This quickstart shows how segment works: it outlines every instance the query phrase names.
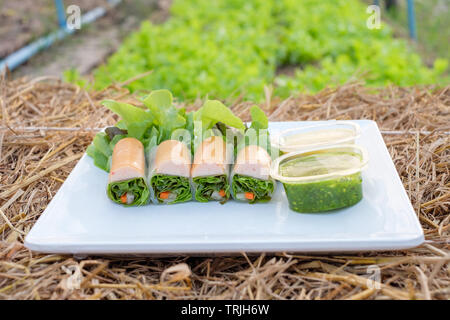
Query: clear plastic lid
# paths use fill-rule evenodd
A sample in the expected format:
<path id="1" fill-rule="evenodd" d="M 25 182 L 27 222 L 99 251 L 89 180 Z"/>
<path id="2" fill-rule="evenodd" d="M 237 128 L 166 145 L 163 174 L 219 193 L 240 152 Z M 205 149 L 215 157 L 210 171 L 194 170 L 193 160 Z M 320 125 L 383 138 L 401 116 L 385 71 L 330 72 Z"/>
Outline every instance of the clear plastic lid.
<path id="1" fill-rule="evenodd" d="M 354 174 L 360 172 L 365 169 L 368 163 L 368 154 L 365 148 L 357 145 L 348 144 L 330 147 L 320 147 L 307 150 L 288 153 L 276 159 L 273 163 L 271 169 L 271 177 L 284 183 L 302 183 L 326 180 Z"/>
<path id="2" fill-rule="evenodd" d="M 360 127 L 357 123 L 349 121 L 337 121 L 320 124 L 310 125 L 303 127 L 289 129 L 282 131 L 278 134 L 273 136 L 271 143 L 284 153 L 298 151 L 321 146 L 330 146 L 334 145 L 355 143 L 356 139 L 360 136 L 361 131 Z"/>

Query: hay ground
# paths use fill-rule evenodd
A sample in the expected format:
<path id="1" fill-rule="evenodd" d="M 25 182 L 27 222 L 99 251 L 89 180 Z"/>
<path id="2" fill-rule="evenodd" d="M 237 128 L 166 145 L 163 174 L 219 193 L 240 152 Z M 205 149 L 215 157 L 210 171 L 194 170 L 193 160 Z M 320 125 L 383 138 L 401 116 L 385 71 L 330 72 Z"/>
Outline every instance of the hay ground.
<path id="1" fill-rule="evenodd" d="M 262 106 L 272 120 L 371 119 L 377 121 L 407 192 L 418 215 L 426 236 L 426 244 L 414 249 L 392 252 L 370 252 L 358 254 L 320 255 L 303 255 L 284 253 L 248 257 L 244 254 L 233 257 L 115 258 L 101 257 L 76 258 L 70 255 L 47 255 L 30 252 L 23 245 L 24 237 L 46 207 L 87 147 L 95 133 L 95 129 L 116 122 L 115 116 L 100 106 L 99 101 L 108 98 L 131 102 L 138 101 L 125 90 L 116 85 L 103 92 L 86 92 L 72 85 L 50 78 L 39 78 L 34 80 L 20 79 L 12 81 L 0 79 L 0 299 L 306 299 L 450 299 L 450 214 L 450 88 L 404 88 L 390 87 L 374 91 L 356 83 L 325 90 L 315 95 L 302 95 L 282 101 L 268 98 Z M 248 103 L 235 102 L 231 108 L 236 114 L 248 120 Z M 366 281 L 373 264 L 381 269 L 381 282 Z M 200 100 L 187 108 L 199 107 Z"/>

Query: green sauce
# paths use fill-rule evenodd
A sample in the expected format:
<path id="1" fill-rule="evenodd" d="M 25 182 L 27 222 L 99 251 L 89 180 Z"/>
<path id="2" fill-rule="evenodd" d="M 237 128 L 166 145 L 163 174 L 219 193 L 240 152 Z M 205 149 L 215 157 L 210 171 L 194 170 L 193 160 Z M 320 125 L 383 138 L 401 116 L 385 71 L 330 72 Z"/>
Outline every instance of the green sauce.
<path id="1" fill-rule="evenodd" d="M 293 183 L 284 183 L 284 187 L 289 201 L 290 208 L 295 211 L 300 212 L 322 212 L 346 207 L 354 205 L 362 199 L 362 184 L 361 173 L 350 175 L 336 179 L 332 179 L 323 181 L 297 184 Z"/>
<path id="2" fill-rule="evenodd" d="M 300 212 L 322 212 L 347 207 L 355 204 L 362 199 L 362 183 L 361 172 L 341 177 L 309 182 L 293 183 L 284 182 L 283 184 L 289 201 L 290 208 L 295 211 Z M 360 162 L 360 158 L 358 154 L 346 152 L 332 152 L 307 155 L 287 161 L 280 166 L 280 173 L 286 177 L 300 177 L 320 175 L 357 167 Z"/>

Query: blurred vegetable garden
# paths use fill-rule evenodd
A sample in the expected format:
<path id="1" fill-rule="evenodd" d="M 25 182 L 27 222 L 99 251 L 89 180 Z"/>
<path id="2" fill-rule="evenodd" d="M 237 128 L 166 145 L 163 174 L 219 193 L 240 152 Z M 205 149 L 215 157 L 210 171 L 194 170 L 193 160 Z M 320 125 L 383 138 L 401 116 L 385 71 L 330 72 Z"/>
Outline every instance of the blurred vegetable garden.
<path id="1" fill-rule="evenodd" d="M 148 21 L 143 22 L 139 30 L 129 35 L 119 50 L 94 72 L 94 88 L 100 89 L 114 82 L 121 82 L 153 69 L 152 74 L 129 84 L 131 91 L 169 88 L 179 99 L 188 100 L 206 96 L 219 99 L 234 98 L 242 94 L 247 100 L 260 101 L 265 98 L 265 89 L 283 98 L 300 91 L 315 92 L 327 87 L 342 84 L 353 79 L 364 79 L 367 85 L 377 87 L 392 84 L 407 86 L 418 84 L 443 84 L 449 81 L 447 60 L 437 58 L 432 66 L 427 66 L 405 39 L 394 38 L 392 29 L 383 22 L 381 29 L 370 29 L 365 25 L 368 18 L 365 4 L 357 0 L 341 0 L 332 2 L 307 0 L 281 0 L 277 1 L 241 0 L 193 0 L 189 1 L 175 0 L 170 9 L 170 18 L 164 23 L 156 25 Z M 65 74 L 67 80 L 86 85 L 86 80 L 70 69 Z"/>

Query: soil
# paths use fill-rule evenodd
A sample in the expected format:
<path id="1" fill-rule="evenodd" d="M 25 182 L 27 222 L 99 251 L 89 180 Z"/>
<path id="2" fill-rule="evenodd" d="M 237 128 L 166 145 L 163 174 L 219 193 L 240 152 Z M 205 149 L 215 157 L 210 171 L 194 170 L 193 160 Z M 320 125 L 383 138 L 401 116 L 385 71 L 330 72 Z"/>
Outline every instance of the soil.
<path id="1" fill-rule="evenodd" d="M 33 40 L 57 28 L 58 23 L 55 5 L 53 0 L 23 0 L 19 1 L 9 0 L 0 0 L 0 58 L 3 58 L 22 47 Z M 106 6 L 107 0 L 71 0 L 65 2 L 66 7 L 72 4 L 79 5 L 82 14 L 98 6 Z"/>
<path id="2" fill-rule="evenodd" d="M 81 74 L 87 74 L 97 66 L 105 61 L 107 57 L 117 50 L 125 36 L 138 28 L 141 22 L 146 19 L 150 19 L 155 22 L 163 22 L 167 17 L 167 0 L 123 0 L 119 5 L 108 10 L 107 14 L 83 28 L 75 34 L 64 39 L 54 44 L 49 48 L 37 54 L 24 64 L 13 71 L 12 76 L 16 78 L 26 75 L 32 77 L 45 76 L 56 76 L 61 77 L 67 69 L 76 69 Z M 21 3 L 13 4 L 11 0 L 4 3 L 0 0 L 1 16 L 8 12 L 16 12 L 16 20 L 10 20 L 11 25 L 10 29 L 15 31 L 5 36 L 4 32 L 0 32 L 0 57 L 2 52 L 10 53 L 42 35 L 56 29 L 57 21 L 53 0 L 37 0 L 42 2 L 42 13 L 31 17 L 28 24 L 23 23 L 27 10 L 34 7 L 31 0 L 26 0 Z M 71 4 L 76 4 L 80 6 L 82 13 L 90 10 L 98 6 L 108 7 L 106 0 L 100 0 L 90 1 L 86 0 L 70 1 L 64 1 L 66 7 Z M 3 19 L 1 19 L 0 30 L 2 30 Z M 8 41 L 16 37 L 18 41 Z M 52 28 L 46 27 L 51 22 Z M 3 10 L 8 7 L 12 9 Z"/>

